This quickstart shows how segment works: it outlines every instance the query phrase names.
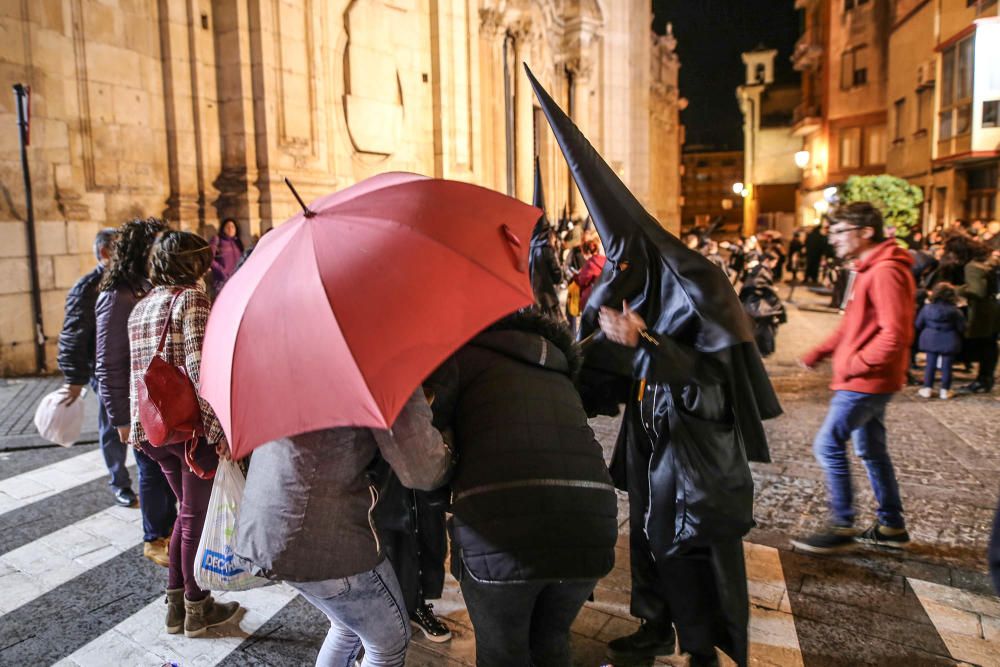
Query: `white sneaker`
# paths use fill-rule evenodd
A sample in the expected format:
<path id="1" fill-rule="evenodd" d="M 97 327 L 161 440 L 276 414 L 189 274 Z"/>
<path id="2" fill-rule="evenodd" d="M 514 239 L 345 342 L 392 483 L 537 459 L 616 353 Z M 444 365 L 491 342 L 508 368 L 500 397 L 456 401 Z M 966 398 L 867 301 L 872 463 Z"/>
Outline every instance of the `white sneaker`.
<path id="1" fill-rule="evenodd" d="M 955 392 L 949 389 L 941 389 L 939 395 L 941 400 L 947 400 L 953 398 Z"/>
<path id="2" fill-rule="evenodd" d="M 933 389 L 929 387 L 923 387 L 918 390 L 918 395 L 923 398 L 928 399 L 932 398 L 933 394 Z"/>

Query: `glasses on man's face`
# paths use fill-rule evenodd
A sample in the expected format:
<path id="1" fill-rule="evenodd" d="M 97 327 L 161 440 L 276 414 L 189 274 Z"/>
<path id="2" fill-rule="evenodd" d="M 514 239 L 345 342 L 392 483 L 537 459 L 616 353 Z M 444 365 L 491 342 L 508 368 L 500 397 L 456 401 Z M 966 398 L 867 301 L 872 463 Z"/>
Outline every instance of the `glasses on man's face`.
<path id="1" fill-rule="evenodd" d="M 848 226 L 837 229 L 831 227 L 828 232 L 830 236 L 838 236 L 850 231 L 864 228 L 861 226 Z"/>

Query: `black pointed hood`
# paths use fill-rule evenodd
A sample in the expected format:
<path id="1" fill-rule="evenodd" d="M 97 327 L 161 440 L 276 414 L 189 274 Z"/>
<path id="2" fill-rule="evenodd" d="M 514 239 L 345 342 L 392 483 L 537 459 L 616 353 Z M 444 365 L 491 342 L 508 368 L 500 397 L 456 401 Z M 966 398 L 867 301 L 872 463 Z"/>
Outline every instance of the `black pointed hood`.
<path id="1" fill-rule="evenodd" d="M 529 265 L 529 273 L 536 303 L 547 313 L 557 312 L 559 302 L 556 287 L 561 274 L 554 251 L 549 242 L 550 225 L 545 213 L 542 183 L 538 157 L 535 160 L 533 205 L 542 211 L 541 215 L 533 230 L 530 242 Z"/>
<path id="2" fill-rule="evenodd" d="M 582 336 L 589 335 L 596 328 L 596 312 L 602 304 L 619 309 L 626 298 L 657 332 L 680 337 L 703 352 L 715 352 L 743 342 L 753 342 L 752 332 L 729 281 L 716 266 L 668 232 L 648 213 L 573 123 L 550 97 L 526 66 L 528 77 L 566 159 L 603 244 L 608 260 L 601 283 L 591 296 L 584 319 L 590 331 L 581 331 Z"/>
<path id="3" fill-rule="evenodd" d="M 746 433 L 748 454 L 754 460 L 767 460 L 767 445 L 759 420 L 780 414 L 780 408 L 755 347 L 750 323 L 729 280 L 719 268 L 664 229 L 645 209 L 525 66 L 526 73 L 563 153 L 603 243 L 608 259 L 598 285 L 594 288 L 581 319 L 580 337 L 585 338 L 599 331 L 597 318 L 601 305 L 621 309 L 624 300 L 645 319 L 651 330 L 724 360 L 729 368 L 733 395 L 754 396 L 752 411 L 740 410 L 740 422 L 755 433 Z M 609 343 L 598 334 L 587 350 L 585 365 L 605 372 L 633 376 L 633 350 Z"/>
<path id="4" fill-rule="evenodd" d="M 546 242 L 550 226 L 546 213 L 544 201 L 544 195 L 539 163 L 539 158 L 536 156 L 534 160 L 534 177 L 533 206 L 541 210 L 542 214 L 537 223 L 532 233 L 531 243 L 533 247 L 538 242 L 542 240 Z"/>

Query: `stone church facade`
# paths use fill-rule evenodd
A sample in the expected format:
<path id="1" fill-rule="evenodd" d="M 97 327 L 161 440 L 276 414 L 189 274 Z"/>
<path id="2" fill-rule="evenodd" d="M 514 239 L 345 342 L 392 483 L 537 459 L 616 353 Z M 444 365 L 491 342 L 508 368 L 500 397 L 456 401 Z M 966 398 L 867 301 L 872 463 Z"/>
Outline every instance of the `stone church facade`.
<path id="1" fill-rule="evenodd" d="M 652 35 L 650 0 L 9 0 L 0 9 L 0 107 L 0 374 L 34 373 L 36 340 L 24 200 L 12 84 L 31 85 L 30 169 L 35 203 L 36 257 L 46 355 L 51 371 L 66 290 L 94 264 L 90 246 L 97 230 L 139 216 L 162 216 L 180 228 L 213 235 L 221 218 L 236 217 L 245 241 L 292 215 L 298 207 L 282 180 L 289 177 L 306 201 L 386 170 L 403 170 L 472 182 L 531 201 L 533 157 L 539 154 L 549 214 L 587 215 L 519 64 L 525 61 L 645 204 L 670 229 L 679 226 L 679 163 L 681 132 L 678 119 L 677 62 L 672 35 Z"/>

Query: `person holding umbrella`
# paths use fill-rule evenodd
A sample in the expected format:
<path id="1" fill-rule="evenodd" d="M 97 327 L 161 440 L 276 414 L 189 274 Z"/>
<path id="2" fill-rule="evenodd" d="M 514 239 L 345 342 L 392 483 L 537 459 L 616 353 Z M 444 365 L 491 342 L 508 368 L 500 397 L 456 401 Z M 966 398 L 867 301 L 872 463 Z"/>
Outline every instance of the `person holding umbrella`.
<path id="1" fill-rule="evenodd" d="M 378 492 L 368 473 L 378 451 L 405 488 L 431 489 L 445 482 L 451 456 L 431 421 L 431 412 L 420 386 L 435 369 L 478 332 L 502 316 L 534 302 L 527 264 L 530 234 L 541 212 L 521 202 L 474 185 L 404 173 L 385 173 L 303 205 L 303 211 L 266 236 L 216 300 L 207 328 L 201 394 L 214 408 L 237 460 L 254 449 L 233 550 L 259 574 L 290 582 L 331 619 L 331 627 L 316 664 L 348 666 L 364 645 L 366 666 L 403 664 L 411 627 L 398 582 L 375 529 Z M 246 391 L 267 377 L 268 392 Z M 259 340 L 269 340 L 262 355 Z"/>

